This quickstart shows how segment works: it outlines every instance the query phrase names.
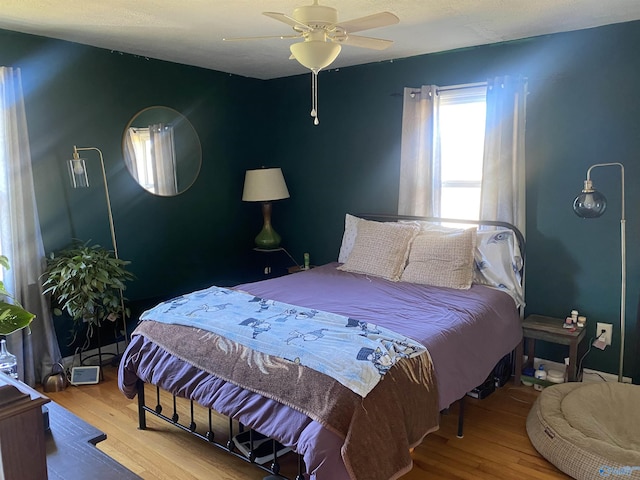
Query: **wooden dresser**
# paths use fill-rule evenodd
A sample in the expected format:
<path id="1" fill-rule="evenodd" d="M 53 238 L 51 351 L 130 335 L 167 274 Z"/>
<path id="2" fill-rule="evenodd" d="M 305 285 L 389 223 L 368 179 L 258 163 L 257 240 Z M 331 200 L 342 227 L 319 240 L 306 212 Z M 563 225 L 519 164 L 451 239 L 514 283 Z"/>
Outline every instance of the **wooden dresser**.
<path id="1" fill-rule="evenodd" d="M 15 380 L 0 372 L 0 389 L 13 392 L 4 396 L 21 397 L 12 401 L 8 400 L 4 408 L 0 399 L 0 451 L 5 480 L 45 479 L 54 480 L 133 480 L 141 478 L 95 447 L 97 443 L 106 439 L 105 434 L 40 393 L 21 382 Z M 47 409 L 50 428 L 45 431 L 42 411 L 43 407 Z"/>
<path id="2" fill-rule="evenodd" d="M 7 480 L 36 479 L 47 479 L 47 469 L 45 439 L 42 406 L 50 401 L 25 385 L 0 372 L 0 427 L 0 466 L 2 478 Z"/>

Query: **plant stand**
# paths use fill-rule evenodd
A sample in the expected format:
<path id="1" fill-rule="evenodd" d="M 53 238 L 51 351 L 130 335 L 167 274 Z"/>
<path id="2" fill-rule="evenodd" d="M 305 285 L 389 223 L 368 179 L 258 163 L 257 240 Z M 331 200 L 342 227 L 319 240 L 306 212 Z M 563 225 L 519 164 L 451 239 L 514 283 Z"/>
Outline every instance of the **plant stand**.
<path id="1" fill-rule="evenodd" d="M 116 353 L 110 352 L 103 352 L 102 347 L 102 336 L 101 332 L 102 326 L 96 326 L 94 330 L 97 342 L 97 353 L 96 353 L 83 357 L 83 351 L 81 350 L 79 354 L 80 360 L 80 365 L 85 366 L 87 361 L 98 356 L 98 365 L 100 368 L 100 380 L 104 380 L 103 375 L 102 368 L 107 362 L 107 360 L 103 360 L 103 356 L 108 356 L 112 365 L 117 365 L 121 356 L 119 349 L 118 339 L 116 335 Z M 93 337 L 93 335 L 89 335 L 89 337 Z"/>

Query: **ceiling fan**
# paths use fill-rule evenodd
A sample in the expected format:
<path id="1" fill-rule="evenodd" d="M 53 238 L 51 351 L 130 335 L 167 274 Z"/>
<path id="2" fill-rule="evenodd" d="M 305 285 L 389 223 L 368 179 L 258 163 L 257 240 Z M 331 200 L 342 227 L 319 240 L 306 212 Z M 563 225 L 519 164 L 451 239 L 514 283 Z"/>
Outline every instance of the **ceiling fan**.
<path id="1" fill-rule="evenodd" d="M 276 12 L 262 12 L 267 16 L 291 26 L 295 33 L 286 35 L 225 38 L 226 41 L 250 40 L 275 38 L 282 39 L 303 39 L 303 41 L 294 43 L 290 46 L 291 58 L 296 60 L 301 64 L 312 71 L 312 88 L 313 104 L 311 112 L 315 125 L 319 123 L 317 116 L 317 75 L 320 70 L 327 67 L 337 58 L 343 45 L 379 50 L 386 49 L 394 43 L 390 40 L 356 35 L 352 33 L 397 24 L 400 18 L 389 12 L 382 12 L 358 18 L 344 22 L 338 22 L 338 13 L 336 9 L 318 4 L 318 0 L 314 0 L 312 5 L 303 6 L 295 8 L 291 16 Z"/>

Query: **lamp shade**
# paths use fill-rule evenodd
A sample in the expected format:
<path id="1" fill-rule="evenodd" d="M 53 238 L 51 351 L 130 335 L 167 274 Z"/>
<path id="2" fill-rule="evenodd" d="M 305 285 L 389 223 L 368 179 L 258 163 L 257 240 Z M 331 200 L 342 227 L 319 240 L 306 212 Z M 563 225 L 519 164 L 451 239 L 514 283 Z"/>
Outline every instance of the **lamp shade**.
<path id="1" fill-rule="evenodd" d="M 337 57 L 341 50 L 341 46 L 336 43 L 328 42 L 321 40 L 311 40 L 302 42 L 295 43 L 290 46 L 290 51 L 299 63 L 316 73 L 322 69 L 330 65 Z"/>
<path id="2" fill-rule="evenodd" d="M 586 218 L 597 218 L 605 213 L 607 205 L 607 200 L 603 194 L 596 190 L 591 189 L 589 190 L 583 190 L 581 194 L 576 197 L 573 204 L 573 210 L 579 217 Z"/>
<path id="3" fill-rule="evenodd" d="M 289 198 L 289 194 L 282 172 L 280 168 L 261 168 L 263 169 L 246 170 L 242 200 L 254 202 L 268 202 L 281 199 Z"/>

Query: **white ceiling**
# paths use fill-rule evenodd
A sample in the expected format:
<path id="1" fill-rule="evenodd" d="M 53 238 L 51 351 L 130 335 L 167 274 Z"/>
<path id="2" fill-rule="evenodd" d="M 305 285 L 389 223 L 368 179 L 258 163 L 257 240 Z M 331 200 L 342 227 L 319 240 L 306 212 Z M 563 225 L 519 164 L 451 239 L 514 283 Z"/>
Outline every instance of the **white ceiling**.
<path id="1" fill-rule="evenodd" d="M 290 14 L 295 7 L 312 4 L 310 0 L 0 0 L 0 28 L 72 41 L 122 52 L 206 68 L 254 78 L 267 79 L 305 73 L 304 67 L 289 59 L 289 44 L 295 40 L 270 39 L 241 42 L 222 42 L 224 37 L 291 34 L 291 27 L 261 14 L 264 10 Z M 338 58 L 329 68 L 335 68 L 400 58 L 453 49 L 629 21 L 640 19 L 640 0 L 321 0 L 319 4 L 337 8 L 340 22 L 383 11 L 392 12 L 400 18 L 400 24 L 357 33 L 363 35 L 393 40 L 394 44 L 387 50 L 377 51 L 348 46 L 344 46 Z"/>

